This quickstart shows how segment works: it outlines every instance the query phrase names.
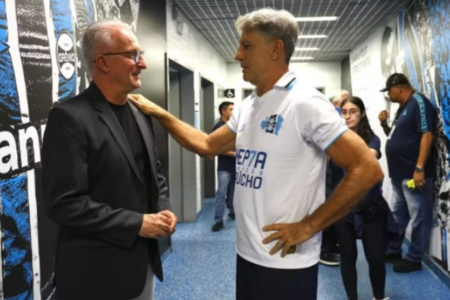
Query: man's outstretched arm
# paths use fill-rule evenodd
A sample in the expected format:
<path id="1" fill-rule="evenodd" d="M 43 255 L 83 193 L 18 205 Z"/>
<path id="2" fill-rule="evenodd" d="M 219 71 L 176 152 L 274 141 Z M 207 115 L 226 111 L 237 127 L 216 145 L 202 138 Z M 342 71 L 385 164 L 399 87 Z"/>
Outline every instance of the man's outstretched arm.
<path id="1" fill-rule="evenodd" d="M 180 120 L 159 106 L 150 101 L 141 95 L 134 94 L 129 96 L 130 101 L 136 105 L 143 113 L 155 117 L 160 123 L 179 144 L 185 148 L 202 156 L 213 156 L 230 151 L 234 150 L 235 140 L 236 136 L 234 132 L 229 129 L 228 126 L 223 126 L 209 135 Z"/>

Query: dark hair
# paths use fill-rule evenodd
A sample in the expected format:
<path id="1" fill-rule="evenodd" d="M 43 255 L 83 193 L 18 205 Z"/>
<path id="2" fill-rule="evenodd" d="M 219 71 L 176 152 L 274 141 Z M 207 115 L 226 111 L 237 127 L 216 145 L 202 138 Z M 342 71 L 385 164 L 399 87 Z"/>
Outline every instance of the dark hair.
<path id="1" fill-rule="evenodd" d="M 363 102 L 359 97 L 354 97 L 354 96 L 347 99 L 342 102 L 340 107 L 342 108 L 345 104 L 350 103 L 351 103 L 359 107 L 362 116 L 360 122 L 356 131 L 359 136 L 368 144 L 373 136 L 375 135 L 373 131 L 370 126 L 367 116 L 365 106 Z"/>
<path id="2" fill-rule="evenodd" d="M 225 101 L 220 104 L 218 109 L 221 116 L 222 116 L 222 110 L 227 109 L 230 105 L 234 105 L 234 103 L 233 102 Z"/>

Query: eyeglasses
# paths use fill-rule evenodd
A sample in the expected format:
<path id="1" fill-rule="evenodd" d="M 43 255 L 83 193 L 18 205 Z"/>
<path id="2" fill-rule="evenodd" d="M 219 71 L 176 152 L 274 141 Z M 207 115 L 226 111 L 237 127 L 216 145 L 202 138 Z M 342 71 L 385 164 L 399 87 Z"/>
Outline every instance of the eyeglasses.
<path id="1" fill-rule="evenodd" d="M 145 53 L 145 51 L 128 51 L 126 52 L 106 53 L 102 54 L 100 54 L 104 56 L 119 55 L 125 55 L 130 57 L 128 58 L 133 58 L 134 62 L 137 63 L 139 62 L 141 55 L 142 57 Z"/>
<path id="2" fill-rule="evenodd" d="M 348 110 L 350 111 L 343 110 L 342 112 L 341 110 L 341 115 L 345 117 L 346 116 L 348 115 L 351 116 L 356 114 L 360 112 L 356 110 Z"/>

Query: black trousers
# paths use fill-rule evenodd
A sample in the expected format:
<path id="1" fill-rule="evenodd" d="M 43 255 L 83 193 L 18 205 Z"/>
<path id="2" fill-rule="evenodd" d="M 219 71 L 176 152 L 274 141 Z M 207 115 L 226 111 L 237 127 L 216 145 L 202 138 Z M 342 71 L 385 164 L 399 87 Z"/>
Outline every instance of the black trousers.
<path id="1" fill-rule="evenodd" d="M 364 222 L 363 227 L 363 231 L 362 242 L 365 254 L 369 267 L 369 275 L 372 287 L 374 297 L 377 299 L 384 299 L 386 273 L 384 257 L 385 251 L 385 240 L 384 233 L 386 214 L 382 214 L 375 219 L 368 222 Z M 349 300 L 354 300 L 358 299 L 357 292 L 357 274 L 356 263 L 358 254 L 357 247 L 357 236 L 353 225 L 346 222 L 345 218 L 336 224 L 341 257 L 341 273 L 345 289 Z"/>
<path id="2" fill-rule="evenodd" d="M 237 260 L 236 293 L 236 300 L 317 300 L 318 271 L 318 264 L 308 268 L 302 269 L 279 269 L 267 268 L 247 261 L 238 255 Z"/>

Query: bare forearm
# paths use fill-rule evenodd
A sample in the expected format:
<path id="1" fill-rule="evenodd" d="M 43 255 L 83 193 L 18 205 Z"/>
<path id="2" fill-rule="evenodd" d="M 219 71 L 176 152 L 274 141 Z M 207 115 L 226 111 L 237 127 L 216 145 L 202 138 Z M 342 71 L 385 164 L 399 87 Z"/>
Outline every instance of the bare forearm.
<path id="1" fill-rule="evenodd" d="M 162 110 L 153 116 L 157 118 L 160 123 L 179 144 L 183 147 L 193 152 L 197 153 L 201 155 L 208 155 L 207 142 L 208 135 L 205 133 L 182 121 L 178 119 L 165 110 Z"/>
<path id="2" fill-rule="evenodd" d="M 353 169 L 347 170 L 346 175 L 327 201 L 312 214 L 301 222 L 308 222 L 311 231 L 315 233 L 324 229 L 335 223 L 347 215 L 351 210 L 357 206 L 359 202 L 375 184 L 382 180 L 383 176 L 382 172 L 377 162 L 375 160 L 374 163 L 370 162 L 359 166 Z"/>
<path id="3" fill-rule="evenodd" d="M 235 151 L 229 151 L 223 154 L 224 155 L 234 157 L 235 157 Z"/>
<path id="4" fill-rule="evenodd" d="M 389 136 L 391 129 L 387 124 L 388 123 L 384 124 L 382 123 L 381 125 L 386 136 Z"/>
<path id="5" fill-rule="evenodd" d="M 419 156 L 417 162 L 417 166 L 423 167 L 425 166 L 428 159 L 433 141 L 434 138 L 432 132 L 428 132 L 423 134 L 421 139 Z"/>

